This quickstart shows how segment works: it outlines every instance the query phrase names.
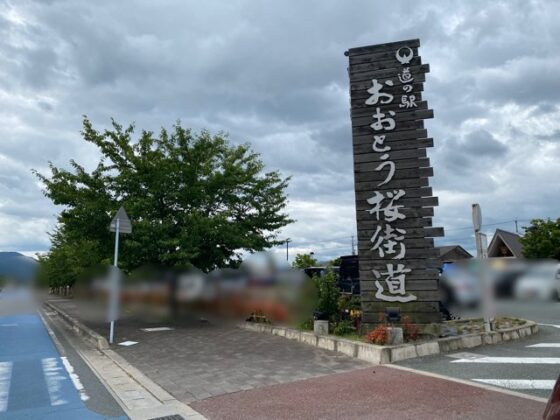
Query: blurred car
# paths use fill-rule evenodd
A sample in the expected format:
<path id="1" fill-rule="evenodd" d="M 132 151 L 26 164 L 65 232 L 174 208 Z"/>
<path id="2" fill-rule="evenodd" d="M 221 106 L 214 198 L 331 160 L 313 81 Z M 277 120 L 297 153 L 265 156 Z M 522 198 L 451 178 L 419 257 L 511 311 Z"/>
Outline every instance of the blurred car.
<path id="1" fill-rule="evenodd" d="M 515 297 L 519 299 L 543 300 L 560 300 L 560 264 L 556 263 L 538 263 L 528 268 L 526 272 L 518 278 L 515 287 Z"/>
<path id="2" fill-rule="evenodd" d="M 479 304 L 481 296 L 481 290 L 476 271 L 472 264 L 468 265 L 458 264 L 446 264 L 442 269 L 439 281 L 440 299 L 441 303 L 446 307 L 452 305 L 462 307 L 475 307 Z"/>
<path id="3" fill-rule="evenodd" d="M 495 294 L 496 298 L 510 298 L 514 297 L 515 286 L 517 281 L 527 270 L 527 263 L 523 260 L 502 258 L 488 259 L 489 267 L 489 273 L 494 283 Z"/>
<path id="4" fill-rule="evenodd" d="M 556 382 L 551 395 L 549 399 L 543 415 L 543 420 L 560 420 L 560 376 Z"/>

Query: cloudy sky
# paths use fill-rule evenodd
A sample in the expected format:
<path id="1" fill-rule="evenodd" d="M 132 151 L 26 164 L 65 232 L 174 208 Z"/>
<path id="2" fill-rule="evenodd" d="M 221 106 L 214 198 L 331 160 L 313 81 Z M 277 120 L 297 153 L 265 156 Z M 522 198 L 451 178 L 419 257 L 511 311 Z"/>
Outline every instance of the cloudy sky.
<path id="1" fill-rule="evenodd" d="M 289 214 L 298 221 L 281 234 L 292 239 L 293 250 L 312 251 L 324 258 L 349 253 L 355 222 L 347 63 L 344 51 L 353 47 L 420 37 L 422 61 L 430 63 L 424 97 L 436 114 L 426 125 L 436 147 L 428 151 L 436 173 L 431 182 L 440 202 L 433 225 L 446 228 L 446 237 L 438 240 L 438 244 L 459 244 L 472 251 L 470 203 L 480 202 L 488 234 L 497 227 L 515 231 L 514 218 L 522 226 L 534 217 L 560 217 L 560 24 L 560 4 L 554 1 L 384 1 L 300 0 L 156 1 L 0 0 L 0 251 L 46 251 L 58 209 L 45 198 L 30 169 L 45 170 L 48 161 L 66 167 L 70 158 L 91 167 L 97 159 L 96 150 L 80 140 L 81 116 L 86 113 L 98 129 L 108 126 L 111 116 L 123 124 L 135 122 L 138 128 L 155 129 L 181 120 L 185 126 L 228 131 L 233 142 L 250 142 L 269 167 L 291 177 Z"/>

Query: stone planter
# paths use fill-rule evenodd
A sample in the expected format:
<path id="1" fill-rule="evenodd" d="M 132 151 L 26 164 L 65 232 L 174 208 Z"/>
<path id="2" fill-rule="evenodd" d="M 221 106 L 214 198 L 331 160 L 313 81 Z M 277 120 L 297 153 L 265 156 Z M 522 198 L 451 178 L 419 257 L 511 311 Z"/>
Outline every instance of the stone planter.
<path id="1" fill-rule="evenodd" d="M 305 344 L 330 350 L 376 364 L 384 364 L 417 357 L 462 350 L 480 346 L 496 344 L 505 341 L 520 339 L 538 333 L 538 325 L 532 321 L 526 321 L 523 325 L 491 332 L 491 333 L 482 332 L 444 338 L 440 338 L 425 342 L 397 344 L 382 346 L 346 339 L 339 337 L 328 335 L 328 321 L 319 320 L 314 322 L 314 333 L 300 331 L 295 329 L 279 326 L 272 327 L 268 325 L 249 323 L 240 324 L 239 328 L 265 333 L 273 334 L 301 342 Z M 403 329 L 393 328 L 400 331 L 401 337 Z M 400 334 L 395 330 L 395 335 Z"/>
<path id="2" fill-rule="evenodd" d="M 329 333 L 329 324 L 328 320 L 315 320 L 314 323 L 314 334 L 318 336 L 321 335 L 328 335 Z"/>

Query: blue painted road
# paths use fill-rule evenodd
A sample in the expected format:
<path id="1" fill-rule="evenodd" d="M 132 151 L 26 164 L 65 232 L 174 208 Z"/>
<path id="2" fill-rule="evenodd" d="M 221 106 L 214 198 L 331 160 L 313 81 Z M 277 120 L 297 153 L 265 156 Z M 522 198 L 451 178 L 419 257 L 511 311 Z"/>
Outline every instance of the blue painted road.
<path id="1" fill-rule="evenodd" d="M 0 317 L 0 419 L 47 419 L 68 420 L 73 419 L 88 420 L 107 418 L 88 410 L 83 400 L 87 399 L 85 392 L 79 392 L 65 366 L 66 360 L 60 356 L 41 318 L 36 314 L 21 314 Z"/>

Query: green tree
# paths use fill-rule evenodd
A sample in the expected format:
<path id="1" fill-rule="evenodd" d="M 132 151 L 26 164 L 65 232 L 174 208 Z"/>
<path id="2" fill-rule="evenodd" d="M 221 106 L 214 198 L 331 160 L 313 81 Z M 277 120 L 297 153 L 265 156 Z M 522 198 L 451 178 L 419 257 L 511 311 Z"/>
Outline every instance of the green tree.
<path id="1" fill-rule="evenodd" d="M 317 265 L 317 260 L 310 254 L 297 254 L 292 264 L 293 267 L 296 268 L 302 269 L 312 267 Z"/>
<path id="2" fill-rule="evenodd" d="M 248 145 L 231 145 L 224 133 L 213 135 L 206 131 L 196 133 L 177 124 L 170 130 L 162 129 L 158 135 L 143 130 L 134 141 L 134 126 L 123 127 L 113 120 L 111 129 L 101 131 L 94 129 L 90 121 L 84 117 L 82 135 L 85 141 L 99 148 L 101 156 L 96 168 L 89 171 L 72 159 L 70 169 L 56 168 L 51 162 L 49 176 L 33 171 L 45 185 L 44 194 L 56 204 L 65 206 L 58 218 L 58 226 L 51 235 L 52 251 L 41 261 L 52 276 L 59 276 L 57 282 L 72 284 L 87 268 L 100 263 L 111 263 L 114 235 L 108 231 L 110 220 L 122 204 L 133 222 L 133 233 L 121 241 L 120 265 L 127 271 L 145 264 L 155 264 L 165 267 L 195 266 L 206 271 L 219 267 L 239 265 L 242 251 L 260 251 L 282 243 L 276 239 L 278 230 L 293 221 L 285 213 L 288 178 L 282 178 L 277 171 L 266 172 L 259 155 L 253 152 Z"/>
<path id="3" fill-rule="evenodd" d="M 531 221 L 531 225 L 525 228 L 525 234 L 520 240 L 523 247 L 523 253 L 526 258 L 551 258 L 560 260 L 560 217 L 556 221 L 552 220 L 535 219 Z"/>
<path id="4" fill-rule="evenodd" d="M 313 278 L 318 294 L 318 298 L 317 311 L 321 312 L 326 319 L 333 320 L 338 315 L 339 305 L 340 291 L 337 286 L 337 277 L 334 271 L 329 268 L 323 276 L 314 276 Z"/>
<path id="5" fill-rule="evenodd" d="M 328 266 L 333 266 L 337 267 L 341 265 L 341 257 L 336 257 L 338 258 L 333 259 L 328 262 Z"/>

